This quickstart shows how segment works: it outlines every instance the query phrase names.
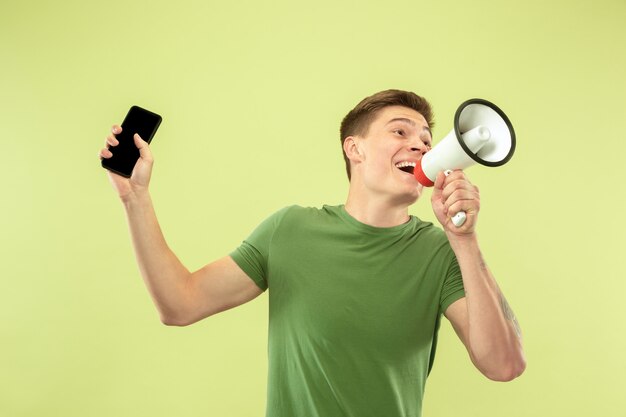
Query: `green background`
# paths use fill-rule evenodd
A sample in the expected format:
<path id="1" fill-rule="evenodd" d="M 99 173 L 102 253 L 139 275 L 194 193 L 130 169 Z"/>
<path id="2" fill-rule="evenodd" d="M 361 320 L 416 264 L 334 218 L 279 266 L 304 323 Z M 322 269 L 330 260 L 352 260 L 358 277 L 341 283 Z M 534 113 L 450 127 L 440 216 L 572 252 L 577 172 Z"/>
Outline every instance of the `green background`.
<path id="1" fill-rule="evenodd" d="M 443 326 L 437 360 L 425 394 L 424 416 L 623 416 L 626 361 L 624 258 L 626 239 L 623 160 L 626 153 L 626 3 L 622 0 L 540 2 L 460 1 L 310 2 L 118 1 L 4 2 L 0 5 L 0 176 L 2 180 L 0 294 L 0 416 L 264 416 L 266 377 L 267 293 L 245 305 L 183 329 L 162 325 L 136 268 L 122 209 L 96 157 L 112 124 L 119 123 L 133 103 L 160 113 L 164 120 L 152 146 L 156 161 L 152 184 L 153 199 L 168 242 L 188 268 L 195 269 L 231 251 L 265 217 L 287 204 L 314 205 L 344 203 L 348 187 L 338 137 L 339 120 L 363 97 L 387 88 L 411 89 L 432 101 L 436 116 L 435 139 L 451 130 L 453 113 L 461 102 L 474 96 L 491 100 L 509 115 L 518 136 L 518 150 L 509 164 L 499 168 L 471 167 L 467 174 L 481 189 L 482 208 L 479 229 L 484 254 L 523 327 L 528 368 L 522 377 L 507 384 L 488 381 L 474 369 L 447 321 Z M 434 220 L 427 193 L 410 211 L 425 219 Z"/>

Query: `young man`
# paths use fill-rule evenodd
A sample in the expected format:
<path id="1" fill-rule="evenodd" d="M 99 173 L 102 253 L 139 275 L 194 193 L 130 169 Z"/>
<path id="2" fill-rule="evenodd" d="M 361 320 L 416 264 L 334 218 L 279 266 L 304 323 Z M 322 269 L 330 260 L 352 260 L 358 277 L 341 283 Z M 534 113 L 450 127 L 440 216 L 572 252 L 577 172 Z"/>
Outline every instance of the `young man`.
<path id="1" fill-rule="evenodd" d="M 141 156 L 130 179 L 107 173 L 124 206 L 141 273 L 165 324 L 184 326 L 249 301 L 269 288 L 269 367 L 267 417 L 420 416 L 425 382 L 433 363 L 441 314 L 449 319 L 477 368 L 490 379 L 506 382 L 520 375 L 525 367 L 520 331 L 516 320 L 481 255 L 475 229 L 480 206 L 478 190 L 461 171 L 438 175 L 430 201 L 443 230 L 408 214 L 408 207 L 420 197 L 422 188 L 412 174 L 412 168 L 431 147 L 432 114 L 428 102 L 413 93 L 389 89 L 364 99 L 342 120 L 341 138 L 350 184 L 346 205 L 317 208 L 286 207 L 268 218 L 231 254 L 191 274 L 168 247 L 158 225 L 148 189 L 153 160 L 148 145 L 135 135 L 135 141 Z M 110 158 L 117 143 L 114 135 L 122 130 L 115 125 L 99 157 Z M 467 220 L 462 227 L 455 227 L 449 219 L 460 210 L 467 212 Z"/>

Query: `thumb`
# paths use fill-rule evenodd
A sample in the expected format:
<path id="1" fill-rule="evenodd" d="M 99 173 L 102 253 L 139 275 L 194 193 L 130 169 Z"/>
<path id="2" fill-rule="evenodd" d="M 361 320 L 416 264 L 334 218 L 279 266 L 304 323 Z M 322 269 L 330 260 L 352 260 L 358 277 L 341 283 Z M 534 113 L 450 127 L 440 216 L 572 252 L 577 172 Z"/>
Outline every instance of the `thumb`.
<path id="1" fill-rule="evenodd" d="M 143 140 L 138 133 L 135 133 L 133 137 L 134 139 L 135 144 L 138 149 L 140 153 L 140 157 L 143 159 L 151 159 L 152 156 L 150 148 L 148 143 Z"/>

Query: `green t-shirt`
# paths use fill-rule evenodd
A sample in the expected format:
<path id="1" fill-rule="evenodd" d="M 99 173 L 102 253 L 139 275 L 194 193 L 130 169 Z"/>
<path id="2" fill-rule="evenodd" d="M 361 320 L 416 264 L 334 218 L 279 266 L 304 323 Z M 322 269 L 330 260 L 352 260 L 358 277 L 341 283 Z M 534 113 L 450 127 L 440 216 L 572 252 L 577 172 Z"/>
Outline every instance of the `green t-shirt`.
<path id="1" fill-rule="evenodd" d="M 408 223 L 394 227 L 378 228 L 361 223 L 349 215 L 343 206 L 325 206 L 321 209 L 292 206 L 281 210 L 268 218 L 231 254 L 232 258 L 261 289 L 269 289 L 269 312 L 267 417 L 420 417 L 426 378 L 433 363 L 441 315 L 451 303 L 465 295 L 458 263 L 442 230 L 413 216 Z"/>

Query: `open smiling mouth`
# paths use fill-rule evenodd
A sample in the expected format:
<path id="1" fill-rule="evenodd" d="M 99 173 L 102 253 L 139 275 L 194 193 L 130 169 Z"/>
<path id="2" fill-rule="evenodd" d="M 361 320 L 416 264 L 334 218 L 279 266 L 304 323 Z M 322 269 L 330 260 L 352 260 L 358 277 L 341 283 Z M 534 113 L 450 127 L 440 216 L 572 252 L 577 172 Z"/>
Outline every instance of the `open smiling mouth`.
<path id="1" fill-rule="evenodd" d="M 399 169 L 407 173 L 413 175 L 416 164 L 415 162 L 401 162 L 394 165 Z"/>

